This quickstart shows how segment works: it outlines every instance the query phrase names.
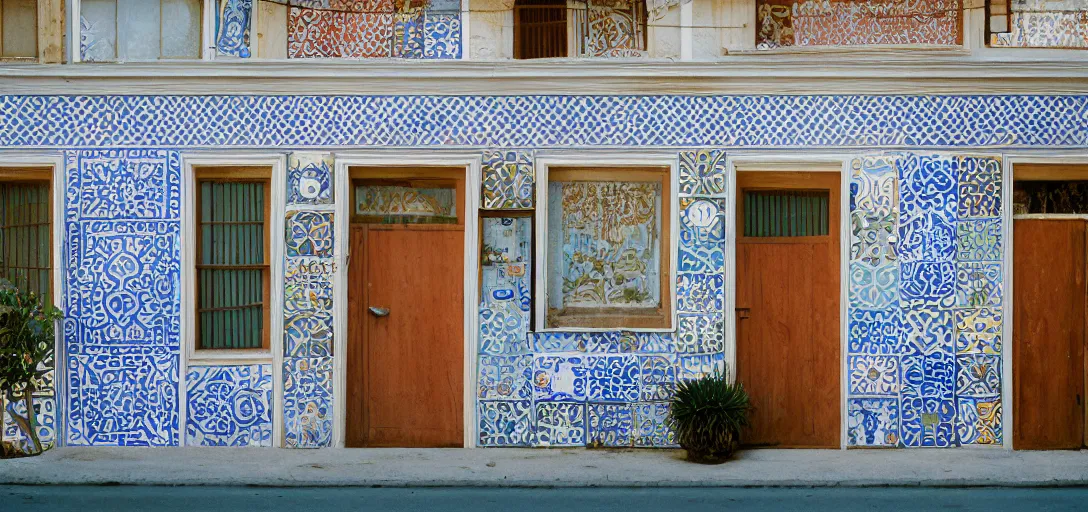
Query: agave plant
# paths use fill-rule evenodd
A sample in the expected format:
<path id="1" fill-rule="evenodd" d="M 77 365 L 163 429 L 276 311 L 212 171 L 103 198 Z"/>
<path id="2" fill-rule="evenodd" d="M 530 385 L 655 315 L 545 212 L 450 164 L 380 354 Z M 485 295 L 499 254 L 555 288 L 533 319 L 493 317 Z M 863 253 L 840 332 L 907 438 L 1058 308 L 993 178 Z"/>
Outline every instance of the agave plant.
<path id="1" fill-rule="evenodd" d="M 740 444 L 740 431 L 749 424 L 750 399 L 741 383 L 733 383 L 724 373 L 716 372 L 712 375 L 680 383 L 674 396 L 668 422 L 675 434 L 677 441 L 687 452 L 690 461 L 703 463 L 723 463 L 732 456 Z"/>

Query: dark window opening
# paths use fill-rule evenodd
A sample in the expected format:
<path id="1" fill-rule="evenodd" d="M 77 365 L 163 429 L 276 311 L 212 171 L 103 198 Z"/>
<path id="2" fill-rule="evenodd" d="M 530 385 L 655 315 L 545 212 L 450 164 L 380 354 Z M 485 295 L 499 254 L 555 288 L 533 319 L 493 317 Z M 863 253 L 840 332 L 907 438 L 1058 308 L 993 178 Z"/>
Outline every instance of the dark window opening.
<path id="1" fill-rule="evenodd" d="M 744 207 L 744 237 L 780 237 L 825 236 L 829 234 L 829 192 L 825 190 L 819 191 L 785 190 L 746 190 L 743 195 Z"/>

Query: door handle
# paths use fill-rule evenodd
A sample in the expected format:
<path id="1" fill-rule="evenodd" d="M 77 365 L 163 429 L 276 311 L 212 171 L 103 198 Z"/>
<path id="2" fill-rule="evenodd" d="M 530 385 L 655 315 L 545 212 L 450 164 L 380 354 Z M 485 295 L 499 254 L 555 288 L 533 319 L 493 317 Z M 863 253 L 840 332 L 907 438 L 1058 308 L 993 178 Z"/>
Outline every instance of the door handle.
<path id="1" fill-rule="evenodd" d="M 376 317 L 385 317 L 389 315 L 390 311 L 388 308 L 376 307 L 372 306 L 368 308 L 370 313 Z"/>
<path id="2" fill-rule="evenodd" d="M 735 308 L 735 311 L 739 319 L 748 319 L 750 315 L 750 308 Z"/>

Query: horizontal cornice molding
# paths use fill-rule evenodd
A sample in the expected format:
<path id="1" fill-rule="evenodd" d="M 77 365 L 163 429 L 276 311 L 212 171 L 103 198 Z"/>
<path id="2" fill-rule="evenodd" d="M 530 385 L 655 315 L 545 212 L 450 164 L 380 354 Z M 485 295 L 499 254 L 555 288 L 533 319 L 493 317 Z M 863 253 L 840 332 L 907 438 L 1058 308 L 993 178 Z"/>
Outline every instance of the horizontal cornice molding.
<path id="1" fill-rule="evenodd" d="M 954 95 L 991 94 L 1088 94 L 1088 51 L 1066 50 L 915 50 L 807 51 L 788 53 L 753 53 L 728 56 L 715 61 L 682 62 L 622 59 L 597 60 L 477 61 L 334 60 L 268 61 L 254 60 L 48 65 L 9 63 L 0 65 L 0 94 L 238 94 L 377 95 L 400 94 L 439 95 L 508 95 L 551 94 L 574 95 L 659 94 L 725 95 L 738 94 L 931 94 Z"/>

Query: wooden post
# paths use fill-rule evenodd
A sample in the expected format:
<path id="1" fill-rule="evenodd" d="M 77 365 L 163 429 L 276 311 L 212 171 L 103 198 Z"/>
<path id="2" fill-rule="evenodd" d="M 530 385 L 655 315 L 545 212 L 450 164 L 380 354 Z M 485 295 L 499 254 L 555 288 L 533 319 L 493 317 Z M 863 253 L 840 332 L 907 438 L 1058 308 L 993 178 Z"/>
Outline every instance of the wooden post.
<path id="1" fill-rule="evenodd" d="M 61 0 L 38 0 L 38 25 L 37 30 L 38 46 L 38 59 L 40 63 L 60 63 L 64 62 L 63 39 L 65 20 L 65 2 Z"/>

